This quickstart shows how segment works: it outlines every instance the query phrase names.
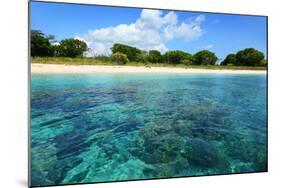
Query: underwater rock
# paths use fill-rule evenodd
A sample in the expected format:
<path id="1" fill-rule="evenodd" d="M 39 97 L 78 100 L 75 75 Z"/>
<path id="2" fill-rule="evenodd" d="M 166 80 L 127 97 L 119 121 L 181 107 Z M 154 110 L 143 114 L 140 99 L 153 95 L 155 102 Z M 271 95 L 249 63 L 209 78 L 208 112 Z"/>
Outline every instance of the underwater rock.
<path id="1" fill-rule="evenodd" d="M 31 178 L 32 186 L 42 186 L 47 185 L 53 183 L 45 178 L 45 174 L 42 172 L 38 170 L 33 170 L 31 174 Z"/>
<path id="2" fill-rule="evenodd" d="M 86 140 L 87 137 L 81 129 L 82 133 L 78 133 L 74 131 L 70 131 L 70 132 L 64 134 L 60 134 L 56 136 L 53 140 L 57 149 L 56 155 L 59 160 L 60 160 L 71 157 L 77 156 L 81 153 L 87 151 L 90 146 L 91 146 L 92 142 L 91 140 Z"/>
<path id="3" fill-rule="evenodd" d="M 31 112 L 31 119 L 35 119 L 36 118 L 44 115 L 44 113 L 43 112 L 39 112 L 35 113 L 36 112 Z"/>
<path id="4" fill-rule="evenodd" d="M 133 118 L 130 118 L 126 119 L 126 121 L 120 124 L 115 127 L 114 126 L 114 131 L 112 132 L 117 133 L 123 133 L 127 134 L 132 131 L 135 130 L 140 123 L 135 119 Z"/>
<path id="5" fill-rule="evenodd" d="M 188 160 L 195 165 L 199 167 L 206 168 L 228 168 L 229 165 L 227 161 L 224 157 L 220 155 L 219 151 L 213 146 L 207 142 L 197 138 L 195 139 L 191 139 L 188 143 Z"/>
<path id="6" fill-rule="evenodd" d="M 73 156 L 78 156 L 79 154 L 88 150 L 87 148 L 90 147 L 91 143 L 89 142 L 84 142 L 86 143 L 82 143 L 74 145 L 74 144 L 67 148 L 62 149 L 58 151 L 56 155 L 57 155 L 58 159 L 61 159 Z"/>
<path id="7" fill-rule="evenodd" d="M 187 160 L 185 158 L 178 156 L 171 161 L 167 163 L 156 164 L 155 173 L 156 171 L 156 177 L 160 178 L 167 177 L 175 177 L 179 176 L 181 172 L 188 168 L 189 168 L 189 164 Z"/>
<path id="8" fill-rule="evenodd" d="M 70 181 L 72 183 L 73 182 L 78 183 L 83 181 L 86 177 L 89 171 L 89 169 L 86 170 L 81 172 L 73 176 Z"/>
<path id="9" fill-rule="evenodd" d="M 56 164 L 53 168 L 54 169 L 49 170 L 47 174 L 47 178 L 56 184 L 58 184 L 62 182 L 68 172 L 69 171 L 84 161 L 80 158 L 74 158 L 60 161 L 59 160 Z"/>
<path id="10" fill-rule="evenodd" d="M 231 166 L 232 172 L 233 173 L 240 173 L 247 172 L 251 172 L 253 168 L 253 165 L 250 163 L 237 162 Z"/>
<path id="11" fill-rule="evenodd" d="M 175 132 L 176 133 L 181 136 L 188 136 L 192 134 L 192 132 L 191 128 L 187 122 L 182 120 L 179 120 L 175 122 L 176 123 L 172 125 Z"/>
<path id="12" fill-rule="evenodd" d="M 220 141 L 224 141 L 226 138 L 231 137 L 231 134 L 225 130 L 221 128 L 215 128 L 208 126 L 206 127 L 195 127 L 192 129 L 192 133 L 193 137 L 209 140 L 210 141 L 215 140 Z"/>
<path id="13" fill-rule="evenodd" d="M 166 164 L 160 164 L 162 165 L 157 165 L 157 172 L 156 177 L 159 178 L 172 177 L 177 175 L 177 173 L 174 165 Z"/>
<path id="14" fill-rule="evenodd" d="M 136 140 L 136 145 L 133 150 L 130 150 L 131 154 L 139 158 L 149 164 L 154 164 L 169 163 L 175 160 L 185 152 L 185 145 L 184 141 L 175 131 L 172 126 L 166 125 L 152 125 L 150 126 L 146 126 L 141 128 L 139 136 L 137 142 Z"/>
<path id="15" fill-rule="evenodd" d="M 253 142 L 246 139 L 240 140 L 242 139 L 236 139 L 231 142 L 227 143 L 225 146 L 227 150 L 228 155 L 234 160 L 238 160 L 244 163 L 249 163 L 253 164 L 251 170 L 254 171 L 266 171 L 267 169 L 267 146 L 268 145 L 257 142 Z M 240 149 L 243 148 L 242 150 Z"/>
<path id="16" fill-rule="evenodd" d="M 104 153 L 108 156 L 106 157 L 112 158 L 113 155 L 118 153 L 118 149 L 117 148 L 114 144 L 110 143 L 105 143 L 103 144 L 99 144 L 99 145 Z"/>
<path id="17" fill-rule="evenodd" d="M 155 171 L 155 169 L 153 168 L 145 167 L 142 172 L 147 176 L 150 177 L 148 176 L 152 176 L 153 178 Z"/>

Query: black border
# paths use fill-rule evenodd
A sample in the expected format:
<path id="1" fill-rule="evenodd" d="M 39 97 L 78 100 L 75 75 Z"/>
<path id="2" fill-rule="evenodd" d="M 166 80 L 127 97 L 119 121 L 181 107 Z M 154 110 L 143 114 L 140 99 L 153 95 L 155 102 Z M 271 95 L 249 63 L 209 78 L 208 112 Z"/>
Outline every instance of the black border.
<path id="1" fill-rule="evenodd" d="M 171 9 L 152 8 L 144 7 L 123 6 L 117 5 L 105 5 L 90 3 L 92 4 L 84 3 L 77 3 L 63 2 L 49 1 L 33 0 L 29 0 L 28 3 L 28 61 L 27 65 L 28 71 L 28 127 L 28 187 L 52 187 L 56 186 L 79 185 L 91 184 L 110 183 L 131 182 L 138 181 L 142 181 L 144 180 L 149 181 L 165 179 L 177 179 L 181 178 L 200 177 L 216 176 L 231 175 L 247 174 L 264 173 L 268 172 L 269 155 L 268 148 L 268 108 L 269 110 L 268 103 L 268 64 L 266 70 L 266 101 L 267 105 L 266 112 L 267 144 L 267 166 L 265 171 L 244 172 L 236 173 L 212 174 L 200 175 L 188 176 L 166 177 L 161 178 L 139 179 L 123 180 L 94 182 L 80 183 L 70 184 L 72 183 L 66 184 L 34 186 L 31 185 L 31 145 L 30 141 L 31 137 L 31 117 L 30 119 L 31 111 L 31 102 L 30 98 L 31 88 L 31 55 L 30 42 L 31 20 L 31 2 L 45 3 L 50 4 L 50 3 L 57 4 L 69 4 L 76 5 L 97 6 L 110 7 L 123 8 L 127 8 L 148 9 L 153 10 L 176 11 L 187 12 L 198 13 L 221 14 L 230 15 L 243 16 L 247 16 L 266 17 L 266 58 L 268 62 L 268 59 L 268 20 L 268 16 L 264 15 L 244 14 L 228 13 L 216 12 L 198 11 Z"/>

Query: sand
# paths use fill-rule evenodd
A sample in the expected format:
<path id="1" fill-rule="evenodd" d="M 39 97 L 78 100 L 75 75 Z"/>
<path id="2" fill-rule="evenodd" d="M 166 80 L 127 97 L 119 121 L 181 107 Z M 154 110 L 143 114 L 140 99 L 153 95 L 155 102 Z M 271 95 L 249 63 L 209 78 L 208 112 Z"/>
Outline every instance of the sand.
<path id="1" fill-rule="evenodd" d="M 219 70 L 215 69 L 205 69 L 187 68 L 165 67 L 160 67 L 128 66 L 118 66 L 96 65 L 71 65 L 51 64 L 37 64 L 31 63 L 31 74 L 64 74 L 87 73 L 185 73 L 208 74 L 262 74 L 266 74 L 266 70 L 237 70 L 223 69 Z"/>

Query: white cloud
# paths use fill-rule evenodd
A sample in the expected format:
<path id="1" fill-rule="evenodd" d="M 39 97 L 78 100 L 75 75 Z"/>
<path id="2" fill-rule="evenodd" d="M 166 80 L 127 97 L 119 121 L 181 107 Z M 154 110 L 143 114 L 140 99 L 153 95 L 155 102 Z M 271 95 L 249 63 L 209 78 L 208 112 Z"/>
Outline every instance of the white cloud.
<path id="1" fill-rule="evenodd" d="M 197 48 L 197 49 L 202 50 L 208 50 L 214 47 L 214 45 L 213 44 L 209 44 L 204 46 L 198 47 Z"/>
<path id="2" fill-rule="evenodd" d="M 157 50 L 161 52 L 162 53 L 169 51 L 169 49 L 164 45 L 166 44 L 160 44 L 156 46 L 155 45 L 152 49 L 151 47 L 151 50 Z"/>
<path id="3" fill-rule="evenodd" d="M 50 44 L 56 46 L 57 46 L 61 43 L 57 42 L 53 42 L 53 43 Z"/>
<path id="4" fill-rule="evenodd" d="M 154 10 L 143 9 L 139 19 L 135 22 L 137 28 L 142 29 L 159 29 L 164 25 L 173 25 L 177 24 L 177 16 L 174 12 L 170 12 L 168 13 L 164 16 L 162 16 L 162 11 Z"/>
<path id="5" fill-rule="evenodd" d="M 213 48 L 213 44 L 210 44 L 206 46 L 206 49 L 210 49 Z"/>
<path id="6" fill-rule="evenodd" d="M 78 36 L 75 36 L 74 39 L 77 39 L 84 42 L 88 45 L 89 45 L 88 41 L 87 41 L 84 39 Z"/>
<path id="7" fill-rule="evenodd" d="M 200 15 L 196 17 L 195 22 L 196 23 L 200 23 L 204 21 L 205 21 L 205 16 L 204 15 Z"/>
<path id="8" fill-rule="evenodd" d="M 198 38 L 202 35 L 203 31 L 201 25 L 205 18 L 202 14 L 192 19 L 179 23 L 177 15 L 171 11 L 164 15 L 162 11 L 156 10 L 151 10 L 143 9 L 141 13 L 139 18 L 133 23 L 129 24 L 122 24 L 114 26 L 107 27 L 94 30 L 90 30 L 85 34 L 77 36 L 75 37 L 80 40 L 85 41 L 90 49 L 87 53 L 86 56 L 107 55 L 112 53 L 110 49 L 114 43 L 121 43 L 134 46 L 143 50 L 156 49 L 163 53 L 169 50 L 164 43 L 175 38 L 182 38 L 187 42 Z"/>

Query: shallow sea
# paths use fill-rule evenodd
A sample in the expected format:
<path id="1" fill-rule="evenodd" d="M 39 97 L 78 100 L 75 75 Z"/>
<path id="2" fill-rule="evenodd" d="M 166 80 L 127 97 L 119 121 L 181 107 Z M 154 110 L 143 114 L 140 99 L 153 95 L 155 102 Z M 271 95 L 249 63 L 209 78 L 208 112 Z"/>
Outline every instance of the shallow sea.
<path id="1" fill-rule="evenodd" d="M 235 75 L 213 74 L 119 74 L 99 74 L 95 75 L 81 74 L 33 74 L 31 81 L 31 181 L 33 186 L 53 185 L 143 179 L 233 173 L 267 171 L 267 96 L 266 75 Z"/>

